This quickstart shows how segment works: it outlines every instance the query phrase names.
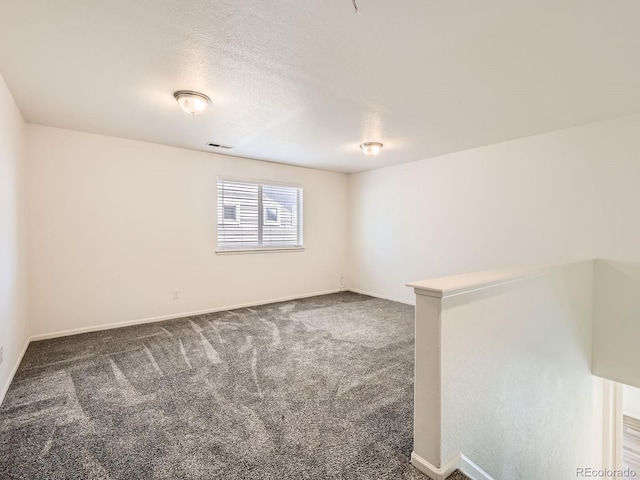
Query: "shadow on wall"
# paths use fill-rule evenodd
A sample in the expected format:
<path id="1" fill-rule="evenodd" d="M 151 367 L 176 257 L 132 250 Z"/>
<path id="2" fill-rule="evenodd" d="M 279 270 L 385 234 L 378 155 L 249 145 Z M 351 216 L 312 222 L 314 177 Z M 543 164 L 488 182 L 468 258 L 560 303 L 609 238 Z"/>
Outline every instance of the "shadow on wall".
<path id="1" fill-rule="evenodd" d="M 640 350 L 637 345 L 640 338 L 640 264 L 628 262 L 600 259 L 595 262 L 594 340 L 592 372 L 595 375 L 640 388 L 640 371 L 637 367 L 640 363 Z"/>

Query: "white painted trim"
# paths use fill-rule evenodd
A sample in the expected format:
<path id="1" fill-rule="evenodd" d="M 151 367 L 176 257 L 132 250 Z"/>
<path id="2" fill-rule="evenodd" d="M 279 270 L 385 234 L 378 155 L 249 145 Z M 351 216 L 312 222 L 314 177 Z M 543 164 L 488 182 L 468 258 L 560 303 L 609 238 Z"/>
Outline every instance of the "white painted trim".
<path id="1" fill-rule="evenodd" d="M 423 473 L 427 475 L 434 480 L 443 480 L 453 472 L 455 468 L 449 470 L 449 465 L 442 468 L 436 467 L 426 460 L 414 452 L 413 451 L 411 455 L 411 464 L 416 468 Z"/>
<path id="2" fill-rule="evenodd" d="M 271 247 L 257 248 L 255 247 L 243 249 L 227 249 L 217 250 L 214 252 L 218 255 L 231 255 L 248 254 L 271 253 L 301 252 L 305 252 L 305 247 L 301 246 L 294 247 Z"/>
<path id="3" fill-rule="evenodd" d="M 407 300 L 402 300 L 385 296 L 379 294 L 373 293 L 358 289 L 352 288 L 346 288 L 345 290 L 351 292 L 369 296 L 382 299 L 391 301 L 408 305 L 415 306 L 415 303 L 406 301 Z"/>
<path id="4" fill-rule="evenodd" d="M 268 304 L 330 294 L 339 293 L 339 289 L 328 290 L 328 291 L 292 296 L 228 306 L 218 307 L 207 309 L 166 315 L 125 321 L 67 330 L 36 335 L 31 337 L 29 341 L 36 341 L 79 334 L 97 331 L 106 330 L 141 324 L 187 317 L 204 314 Z"/>
<path id="5" fill-rule="evenodd" d="M 414 452 L 411 453 L 411 462 L 414 467 L 431 477 L 434 480 L 444 480 L 457 469 L 462 472 L 473 480 L 494 480 L 491 476 L 461 453 L 457 455 L 445 465 L 440 468 L 434 466 Z"/>
<path id="6" fill-rule="evenodd" d="M 603 463 L 602 467 L 612 469 L 622 469 L 623 444 L 622 440 L 623 436 L 623 391 L 622 384 L 611 380 L 603 379 L 603 410 L 602 415 L 603 423 L 602 427 L 603 449 L 602 455 Z"/>
<path id="7" fill-rule="evenodd" d="M 491 476 L 477 465 L 465 456 L 461 454 L 459 454 L 462 463 L 458 467 L 464 474 L 468 476 L 474 480 L 494 480 Z"/>
<path id="8" fill-rule="evenodd" d="M 445 298 L 513 283 L 548 274 L 555 270 L 565 269 L 583 263 L 592 263 L 596 261 L 592 259 L 541 268 L 523 268 L 500 270 L 489 270 L 411 282 L 405 285 L 414 288 L 415 295 L 421 295 L 439 298 Z"/>
<path id="9" fill-rule="evenodd" d="M 5 384 L 0 392 L 0 407 L 3 402 L 11 384 L 31 341 L 29 337 L 25 343 L 25 345 L 22 351 L 12 369 L 9 375 Z"/>
<path id="10" fill-rule="evenodd" d="M 622 411 L 623 409 L 623 385 L 620 383 L 615 383 L 615 404 L 614 408 L 615 422 L 614 426 L 615 430 L 615 444 L 614 453 L 617 468 L 623 468 L 623 415 Z"/>

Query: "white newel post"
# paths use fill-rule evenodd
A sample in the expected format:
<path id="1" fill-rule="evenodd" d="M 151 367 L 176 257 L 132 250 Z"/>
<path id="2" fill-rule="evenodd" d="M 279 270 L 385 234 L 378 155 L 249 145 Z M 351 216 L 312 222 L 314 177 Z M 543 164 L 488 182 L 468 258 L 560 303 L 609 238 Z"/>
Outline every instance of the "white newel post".
<path id="1" fill-rule="evenodd" d="M 475 480 L 497 478 L 574 478 L 577 467 L 597 465 L 592 458 L 594 427 L 592 403 L 594 395 L 591 358 L 593 322 L 593 260 L 541 269 L 517 269 L 488 271 L 437 278 L 410 283 L 416 295 L 415 328 L 414 443 L 411 461 L 414 466 L 436 480 L 444 479 L 457 468 Z M 550 445 L 549 438 L 561 439 Z M 527 446 L 519 444 L 526 437 Z"/>
<path id="2" fill-rule="evenodd" d="M 441 468 L 441 326 L 442 298 L 435 296 L 433 292 L 415 288 L 416 298 L 415 341 L 415 373 L 414 396 L 414 453 L 437 468 Z"/>

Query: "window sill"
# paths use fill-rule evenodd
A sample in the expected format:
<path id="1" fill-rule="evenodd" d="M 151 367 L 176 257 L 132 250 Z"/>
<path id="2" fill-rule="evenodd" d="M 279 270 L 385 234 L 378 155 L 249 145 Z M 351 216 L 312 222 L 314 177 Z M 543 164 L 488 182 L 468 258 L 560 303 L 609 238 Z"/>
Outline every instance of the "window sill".
<path id="1" fill-rule="evenodd" d="M 272 248 L 254 248 L 246 249 L 224 250 L 216 250 L 216 255 L 227 255 L 248 254 L 271 253 L 294 252 L 300 252 L 306 249 L 303 247 L 274 247 Z"/>

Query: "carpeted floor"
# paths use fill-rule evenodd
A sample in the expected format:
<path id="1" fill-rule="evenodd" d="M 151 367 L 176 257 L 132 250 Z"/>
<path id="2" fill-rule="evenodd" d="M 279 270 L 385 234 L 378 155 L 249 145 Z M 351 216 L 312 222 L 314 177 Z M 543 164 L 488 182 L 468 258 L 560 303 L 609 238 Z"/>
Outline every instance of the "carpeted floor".
<path id="1" fill-rule="evenodd" d="M 0 410 L 0 479 L 96 479 L 105 480 L 252 479 L 427 479 L 409 464 L 412 442 L 414 307 L 351 293 L 344 293 L 36 342 L 31 344 Z"/>

